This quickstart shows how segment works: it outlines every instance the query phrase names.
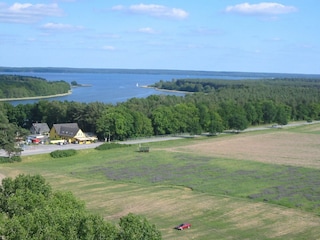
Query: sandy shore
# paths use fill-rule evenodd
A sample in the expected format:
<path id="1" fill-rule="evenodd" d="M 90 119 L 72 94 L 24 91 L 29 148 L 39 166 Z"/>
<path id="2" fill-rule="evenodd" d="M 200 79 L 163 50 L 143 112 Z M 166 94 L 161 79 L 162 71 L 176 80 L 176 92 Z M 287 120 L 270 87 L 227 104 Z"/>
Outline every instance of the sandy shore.
<path id="1" fill-rule="evenodd" d="M 69 89 L 68 93 L 58 94 L 54 95 L 40 96 L 31 97 L 17 98 L 4 98 L 0 99 L 0 102 L 7 101 L 14 101 L 29 100 L 40 99 L 53 98 L 57 97 L 66 96 L 72 94 L 72 91 L 70 90 Z"/>
<path id="2" fill-rule="evenodd" d="M 139 86 L 142 88 L 151 88 L 157 91 L 168 92 L 182 93 L 185 94 L 192 94 L 193 92 L 182 91 L 174 90 L 163 89 L 150 86 L 146 85 Z"/>

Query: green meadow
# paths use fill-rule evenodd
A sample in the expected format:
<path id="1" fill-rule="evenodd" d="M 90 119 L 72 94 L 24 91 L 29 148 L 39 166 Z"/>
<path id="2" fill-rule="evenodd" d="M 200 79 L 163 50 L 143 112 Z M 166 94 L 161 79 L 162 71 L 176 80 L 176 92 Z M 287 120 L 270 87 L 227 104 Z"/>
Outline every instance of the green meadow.
<path id="1" fill-rule="evenodd" d="M 185 151 L 190 147 L 203 145 L 216 146 L 222 141 L 227 142 L 239 138 L 261 137 L 270 136 L 277 138 L 277 134 L 288 134 L 298 137 L 319 136 L 319 125 L 313 126 L 277 130 L 270 130 L 248 133 L 210 137 L 202 137 L 146 144 L 151 150 L 147 153 L 137 152 L 138 144 L 122 148 L 100 151 L 93 149 L 77 151 L 75 156 L 63 158 L 52 158 L 47 154 L 23 157 L 22 163 L 0 164 L 0 172 L 6 176 L 13 177 L 21 173 L 43 175 L 56 190 L 72 191 L 79 199 L 83 200 L 90 211 L 100 214 L 108 221 L 117 222 L 120 217 L 130 212 L 143 215 L 161 231 L 164 239 L 294 239 L 320 239 L 320 168 L 293 164 L 284 164 L 255 161 L 251 159 L 223 156 L 201 151 Z M 172 229 L 181 222 L 191 222 L 191 229 L 180 231 Z M 308 151 L 312 153 L 312 145 L 309 149 L 300 149 L 300 152 Z M 304 155 L 295 155 L 299 160 L 304 161 Z"/>

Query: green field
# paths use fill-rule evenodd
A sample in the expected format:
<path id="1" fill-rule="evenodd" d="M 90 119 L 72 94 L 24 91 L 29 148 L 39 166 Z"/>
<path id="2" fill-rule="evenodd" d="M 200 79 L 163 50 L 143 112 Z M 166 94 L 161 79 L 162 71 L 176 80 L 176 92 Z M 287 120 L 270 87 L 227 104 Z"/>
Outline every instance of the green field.
<path id="1" fill-rule="evenodd" d="M 22 163 L 6 164 L 0 165 L 0 172 L 7 176 L 13 177 L 20 173 L 42 174 L 55 189 L 72 191 L 77 197 L 85 201 L 88 209 L 103 216 L 107 221 L 118 222 L 120 217 L 131 212 L 145 216 L 161 230 L 164 239 L 300 239 L 320 239 L 320 159 L 316 149 L 320 148 L 318 124 L 308 126 L 277 130 L 272 129 L 264 131 L 206 138 L 187 139 L 147 144 L 150 148 L 150 153 L 141 153 L 137 151 L 138 146 L 102 151 L 92 149 L 79 151 L 73 157 L 54 159 L 48 154 L 24 157 Z M 240 144 L 258 143 L 256 139 L 260 139 L 261 146 L 245 152 L 236 152 L 246 148 Z M 183 222 L 189 222 L 193 225 L 190 230 L 180 231 L 174 230 L 173 227 Z M 309 139 L 313 144 L 292 146 L 289 141 L 296 139 Z M 256 161 L 254 156 L 262 156 Z M 272 162 L 267 158 L 272 155 Z M 276 140 L 281 142 L 274 145 Z M 212 150 L 219 147 L 219 151 Z M 295 155 L 292 159 L 290 153 Z"/>

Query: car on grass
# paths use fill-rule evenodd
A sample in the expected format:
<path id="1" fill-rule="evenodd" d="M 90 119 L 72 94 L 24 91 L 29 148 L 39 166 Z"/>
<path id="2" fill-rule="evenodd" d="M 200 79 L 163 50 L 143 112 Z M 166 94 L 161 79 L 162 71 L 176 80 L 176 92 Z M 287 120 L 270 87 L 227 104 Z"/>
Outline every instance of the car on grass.
<path id="1" fill-rule="evenodd" d="M 192 226 L 191 225 L 190 223 L 183 223 L 175 227 L 175 229 L 180 230 L 188 229 Z"/>

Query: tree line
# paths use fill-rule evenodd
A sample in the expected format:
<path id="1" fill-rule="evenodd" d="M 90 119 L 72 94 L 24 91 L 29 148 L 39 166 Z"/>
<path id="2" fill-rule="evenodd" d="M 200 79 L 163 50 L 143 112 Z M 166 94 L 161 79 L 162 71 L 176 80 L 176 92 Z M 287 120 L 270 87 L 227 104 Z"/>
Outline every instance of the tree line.
<path id="1" fill-rule="evenodd" d="M 70 84 L 64 81 L 48 81 L 42 78 L 37 77 L 33 77 L 14 75 L 0 75 L 0 98 L 20 98 L 29 97 L 46 96 L 67 93 L 70 89 Z"/>
<path id="2" fill-rule="evenodd" d="M 115 105 L 98 102 L 87 103 L 51 101 L 43 100 L 33 104 L 20 104 L 16 106 L 3 102 L 3 107 L 10 123 L 29 129 L 33 122 L 47 122 L 50 128 L 54 123 L 64 123 L 77 122 L 83 131 L 97 133 L 100 139 L 121 140 L 131 138 L 157 135 L 187 133 L 194 134 L 205 132 L 214 134 L 229 129 L 242 130 L 251 125 L 268 124 L 279 124 L 284 125 L 291 121 L 304 120 L 308 121 L 320 119 L 320 87 L 319 80 L 301 79 L 271 79 L 255 81 L 247 80 L 241 81 L 223 80 L 213 81 L 215 85 L 214 90 L 189 94 L 184 96 L 154 95 L 144 98 L 133 98 Z M 200 81 L 205 85 L 211 81 L 207 80 Z M 181 81 L 171 82 L 176 84 Z"/>

